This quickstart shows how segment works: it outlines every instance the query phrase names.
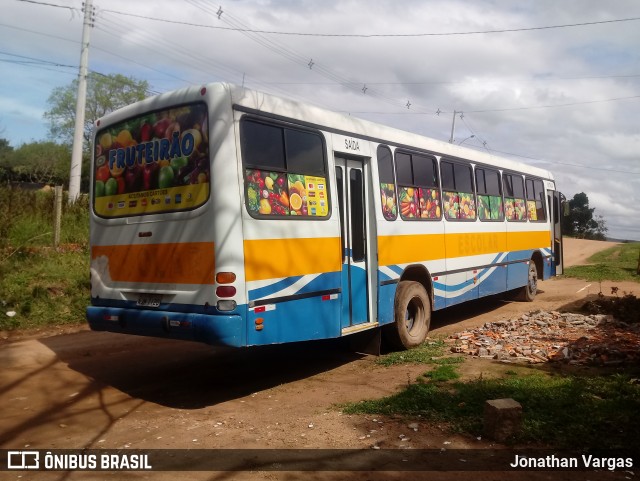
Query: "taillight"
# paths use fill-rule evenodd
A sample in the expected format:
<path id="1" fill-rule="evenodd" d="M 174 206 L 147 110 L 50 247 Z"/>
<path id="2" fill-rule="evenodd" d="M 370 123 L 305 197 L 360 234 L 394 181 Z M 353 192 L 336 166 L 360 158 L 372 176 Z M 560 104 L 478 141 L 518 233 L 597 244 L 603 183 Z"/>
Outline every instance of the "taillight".
<path id="1" fill-rule="evenodd" d="M 225 298 L 232 297 L 236 295 L 236 288 L 233 286 L 218 286 L 216 289 L 216 295 L 219 297 Z"/>
<path id="2" fill-rule="evenodd" d="M 216 282 L 219 284 L 229 284 L 235 282 L 236 278 L 236 277 L 235 273 L 231 272 L 218 272 L 216 275 Z"/>

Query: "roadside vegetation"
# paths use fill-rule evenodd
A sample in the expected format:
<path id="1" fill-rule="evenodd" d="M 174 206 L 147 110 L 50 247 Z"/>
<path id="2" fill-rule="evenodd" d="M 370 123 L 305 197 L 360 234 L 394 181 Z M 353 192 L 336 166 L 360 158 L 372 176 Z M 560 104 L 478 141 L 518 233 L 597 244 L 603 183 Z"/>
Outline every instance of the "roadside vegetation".
<path id="1" fill-rule="evenodd" d="M 0 187 L 0 330 L 25 329 L 64 324 L 84 323 L 84 312 L 89 300 L 88 208 L 86 200 L 81 199 L 74 206 L 68 206 L 65 198 L 63 205 L 61 243 L 57 248 L 53 248 L 54 196 L 52 191 L 28 191 L 12 188 Z"/>
<path id="2" fill-rule="evenodd" d="M 597 253 L 592 256 L 588 259 L 589 265 L 574 266 L 566 268 L 564 274 L 568 277 L 572 277 L 584 279 L 593 282 L 608 280 L 611 281 L 627 281 L 640 282 L 640 276 L 637 271 L 640 253 L 640 243 L 635 242 L 633 243 L 625 243 Z"/>
<path id="3" fill-rule="evenodd" d="M 523 424 L 521 432 L 509 440 L 511 444 L 571 449 L 607 448 L 637 450 L 640 446 L 640 440 L 637 435 L 640 429 L 640 418 L 636 415 L 640 408 L 640 383 L 632 371 L 600 372 L 580 371 L 573 374 L 564 374 L 558 371 L 494 363 L 486 364 L 487 372 L 473 379 L 465 379 L 461 372 L 462 363 L 478 361 L 447 356 L 445 344 L 441 341 L 431 341 L 409 353 L 393 353 L 379 358 L 378 364 L 393 366 L 401 362 L 425 364 L 428 370 L 416 380 L 397 393 L 388 397 L 346 404 L 339 407 L 347 414 L 373 414 L 414 418 L 418 416 L 423 420 L 439 424 L 447 424 L 453 432 L 462 433 L 475 437 L 483 435 L 483 410 L 486 399 L 513 398 L 523 405 Z"/>

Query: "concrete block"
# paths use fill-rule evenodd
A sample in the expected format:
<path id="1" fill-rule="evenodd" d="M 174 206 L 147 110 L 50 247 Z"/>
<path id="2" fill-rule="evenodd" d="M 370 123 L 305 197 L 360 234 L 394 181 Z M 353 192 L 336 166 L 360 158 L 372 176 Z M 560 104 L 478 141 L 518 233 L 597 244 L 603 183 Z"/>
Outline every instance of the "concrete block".
<path id="1" fill-rule="evenodd" d="M 484 435 L 489 438 L 499 442 L 504 442 L 510 437 L 516 434 L 520 431 L 522 424 L 522 405 L 516 401 L 510 398 L 503 399 L 487 400 L 484 406 Z"/>

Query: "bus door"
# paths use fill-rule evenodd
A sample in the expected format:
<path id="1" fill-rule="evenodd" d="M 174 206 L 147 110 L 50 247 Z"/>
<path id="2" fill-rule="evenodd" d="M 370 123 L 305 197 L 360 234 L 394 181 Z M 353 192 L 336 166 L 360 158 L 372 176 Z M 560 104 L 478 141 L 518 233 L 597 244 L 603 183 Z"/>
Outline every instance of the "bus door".
<path id="1" fill-rule="evenodd" d="M 552 191 L 552 208 L 550 209 L 552 214 L 552 233 L 553 237 L 552 248 L 553 258 L 552 271 L 552 275 L 563 275 L 563 255 L 562 232 L 562 222 L 564 203 L 564 198 L 563 194 L 557 191 Z"/>
<path id="2" fill-rule="evenodd" d="M 343 329 L 368 322 L 368 301 L 367 286 L 368 282 L 366 246 L 367 242 L 365 192 L 364 160 L 353 160 L 335 156 L 337 190 L 340 214 L 343 262 L 342 273 L 342 302 L 341 325 Z"/>

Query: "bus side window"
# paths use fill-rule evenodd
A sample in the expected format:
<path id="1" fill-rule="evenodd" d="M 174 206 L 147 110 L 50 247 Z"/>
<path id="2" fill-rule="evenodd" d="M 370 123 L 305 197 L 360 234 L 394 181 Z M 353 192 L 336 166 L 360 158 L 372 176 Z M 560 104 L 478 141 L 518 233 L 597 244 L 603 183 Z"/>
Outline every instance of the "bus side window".
<path id="1" fill-rule="evenodd" d="M 526 178 L 527 209 L 528 217 L 530 221 L 539 221 L 541 222 L 546 221 L 546 212 L 544 186 L 542 180 Z"/>
<path id="2" fill-rule="evenodd" d="M 499 171 L 491 169 L 481 168 L 476 168 L 475 171 L 478 201 L 478 216 L 481 221 L 491 221 L 493 220 L 500 221 L 504 220 L 504 212 L 500 176 Z"/>
<path id="3" fill-rule="evenodd" d="M 441 168 L 443 196 L 443 206 L 445 218 L 449 220 L 476 220 L 476 213 L 475 196 L 472 175 L 471 165 L 441 161 Z"/>
<path id="4" fill-rule="evenodd" d="M 329 218 L 329 192 L 326 172 L 325 151 L 323 139 L 319 132 L 311 131 L 273 124 L 251 119 L 242 119 L 240 127 L 240 131 L 247 209 L 252 216 L 259 218 L 293 216 L 300 218 Z"/>
<path id="5" fill-rule="evenodd" d="M 396 152 L 396 169 L 399 194 L 400 214 L 402 219 L 438 220 L 441 216 L 440 199 L 440 191 L 438 185 L 438 172 L 435 158 L 423 155 L 400 152 Z"/>
<path id="6" fill-rule="evenodd" d="M 387 220 L 392 221 L 397 218 L 397 204 L 392 155 L 390 149 L 386 146 L 380 145 L 377 150 L 377 156 L 378 172 L 380 187 L 381 204 L 383 217 Z"/>
<path id="7" fill-rule="evenodd" d="M 503 174 L 503 181 L 505 196 L 505 216 L 508 221 L 526 221 L 527 218 L 524 191 L 524 185 L 522 176 L 517 174 Z"/>

